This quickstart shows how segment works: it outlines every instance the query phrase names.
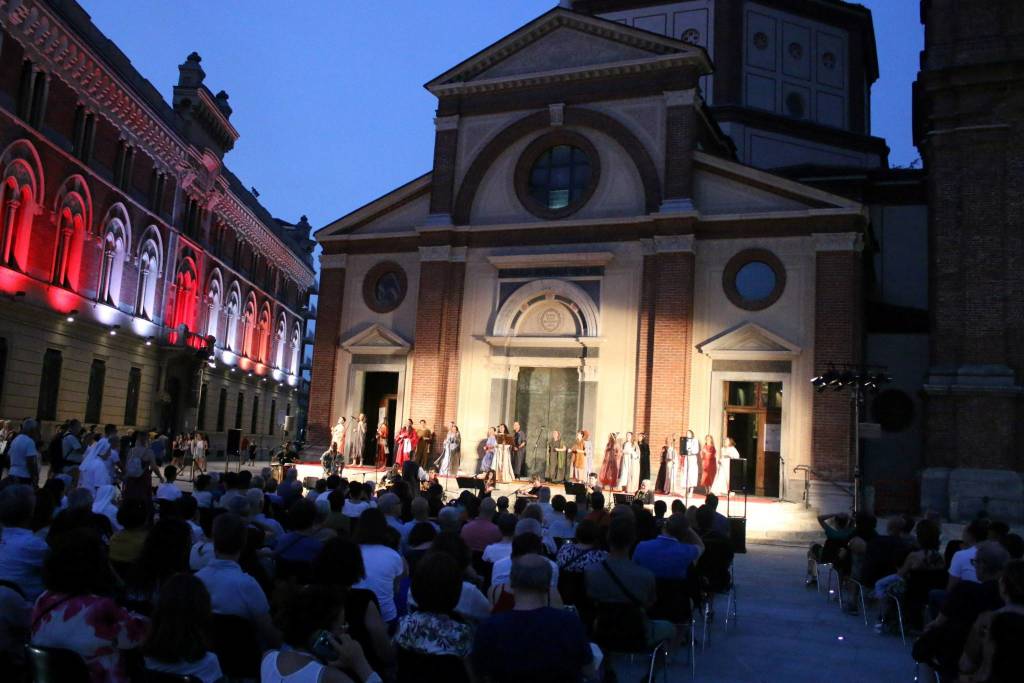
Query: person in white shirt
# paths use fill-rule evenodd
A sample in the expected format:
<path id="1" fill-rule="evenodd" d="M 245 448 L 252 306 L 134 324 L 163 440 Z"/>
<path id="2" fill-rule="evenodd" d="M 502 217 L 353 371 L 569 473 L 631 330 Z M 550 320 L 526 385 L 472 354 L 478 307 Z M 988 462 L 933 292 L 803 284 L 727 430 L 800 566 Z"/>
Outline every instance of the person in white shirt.
<path id="1" fill-rule="evenodd" d="M 95 495 L 100 487 L 113 483 L 107 463 L 111 453 L 111 442 L 105 438 L 99 438 L 89 446 L 79 469 L 79 478 L 78 483 L 79 487 L 88 489 Z"/>
<path id="2" fill-rule="evenodd" d="M 342 510 L 342 514 L 351 518 L 358 518 L 363 512 L 371 507 L 369 502 L 364 498 L 364 486 L 358 482 L 349 482 L 348 498 L 345 502 Z"/>
<path id="3" fill-rule="evenodd" d="M 546 514 L 545 519 L 545 532 L 547 536 L 553 539 L 565 539 L 572 538 L 575 534 L 574 524 L 568 519 L 564 513 L 566 505 L 566 500 L 564 496 L 560 495 L 556 495 L 552 500 L 552 510 L 550 514 Z"/>
<path id="4" fill-rule="evenodd" d="M 979 582 L 974 563 L 977 551 L 977 543 L 985 540 L 987 536 L 987 523 L 982 520 L 974 520 L 963 528 L 961 539 L 963 543 L 963 548 L 954 554 L 951 561 L 949 571 L 949 581 L 947 587 L 947 592 L 952 590 L 959 581 Z"/>
<path id="5" fill-rule="evenodd" d="M 210 593 L 213 614 L 231 615 L 243 618 L 252 623 L 265 647 L 275 647 L 281 643 L 280 633 L 271 621 L 269 604 L 263 590 L 255 579 L 242 571 L 238 561 L 246 540 L 247 530 L 246 522 L 238 515 L 228 512 L 218 516 L 213 525 L 213 543 L 215 556 L 206 563 L 196 574 Z"/>
<path id="6" fill-rule="evenodd" d="M 353 587 L 372 590 L 378 599 L 383 620 L 389 624 L 397 620 L 398 616 L 395 595 L 399 582 L 408 572 L 405 560 L 399 553 L 388 546 L 388 537 L 389 527 L 382 513 L 377 509 L 367 509 L 360 516 L 355 535 L 353 540 L 359 544 L 366 576 Z"/>
<path id="7" fill-rule="evenodd" d="M 157 500 L 163 500 L 174 501 L 182 497 L 182 492 L 175 484 L 177 473 L 177 468 L 171 464 L 164 468 L 164 474 L 165 482 L 159 486 L 155 496 Z"/>
<path id="8" fill-rule="evenodd" d="M 546 486 L 541 486 L 537 495 L 538 496 L 537 503 L 541 509 L 543 514 L 542 524 L 547 525 L 554 510 L 550 502 L 551 498 L 551 489 Z"/>
<path id="9" fill-rule="evenodd" d="M 498 542 L 488 545 L 485 549 L 482 556 L 483 561 L 493 564 L 511 556 L 513 542 L 517 521 L 514 515 L 508 513 L 498 514 L 495 523 L 502 534 L 502 540 Z"/>
<path id="10" fill-rule="evenodd" d="M 34 486 L 38 484 L 39 474 L 39 455 L 37 444 L 39 437 L 39 428 L 36 420 L 30 418 L 23 421 L 20 433 L 14 437 L 9 446 L 8 455 L 10 462 L 9 476 L 19 482 Z"/>
<path id="11" fill-rule="evenodd" d="M 508 584 L 511 571 L 512 562 L 515 557 L 531 553 L 544 554 L 544 549 L 539 521 L 524 518 L 517 523 L 510 556 L 494 563 L 491 582 L 491 588 Z M 548 559 L 552 566 L 552 588 L 557 589 L 558 579 L 558 565 Z"/>
<path id="12" fill-rule="evenodd" d="M 81 423 L 77 420 L 70 420 L 67 432 L 62 439 L 62 449 L 63 467 L 66 472 L 70 473 L 70 469 L 81 464 L 84 456 L 84 452 L 82 444 L 80 440 L 81 429 Z"/>

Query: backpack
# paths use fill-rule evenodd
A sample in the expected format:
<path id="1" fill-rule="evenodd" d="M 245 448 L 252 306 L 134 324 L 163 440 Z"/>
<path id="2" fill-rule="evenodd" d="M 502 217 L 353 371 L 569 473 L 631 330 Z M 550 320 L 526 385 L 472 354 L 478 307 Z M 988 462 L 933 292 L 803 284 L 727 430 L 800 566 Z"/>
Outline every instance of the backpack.
<path id="1" fill-rule="evenodd" d="M 143 476 L 143 465 L 142 458 L 136 453 L 131 453 L 125 467 L 125 476 L 128 478 L 137 478 Z"/>

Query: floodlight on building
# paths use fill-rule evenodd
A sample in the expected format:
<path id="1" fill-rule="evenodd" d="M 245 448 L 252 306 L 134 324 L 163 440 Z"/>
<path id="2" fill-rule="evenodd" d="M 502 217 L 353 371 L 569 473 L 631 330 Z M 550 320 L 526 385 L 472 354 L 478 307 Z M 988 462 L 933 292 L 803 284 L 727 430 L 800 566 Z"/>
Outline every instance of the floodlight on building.
<path id="1" fill-rule="evenodd" d="M 109 329 L 109 334 L 112 336 L 116 336 L 119 329 L 120 329 L 120 325 L 112 325 Z"/>
<path id="2" fill-rule="evenodd" d="M 79 313 L 78 309 L 74 309 L 69 311 L 66 317 L 66 321 L 69 323 L 75 322 L 76 318 Z"/>

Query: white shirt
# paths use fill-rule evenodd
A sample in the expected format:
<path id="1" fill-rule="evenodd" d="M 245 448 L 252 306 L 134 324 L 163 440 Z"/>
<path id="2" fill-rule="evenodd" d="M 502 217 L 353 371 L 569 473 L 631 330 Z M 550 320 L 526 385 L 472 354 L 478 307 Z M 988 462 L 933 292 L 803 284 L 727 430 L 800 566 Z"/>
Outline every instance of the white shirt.
<path id="1" fill-rule="evenodd" d="M 180 489 L 173 483 L 168 482 L 160 485 L 157 490 L 155 497 L 159 500 L 166 500 L 171 501 L 178 500 L 183 495 Z"/>
<path id="2" fill-rule="evenodd" d="M 194 662 L 182 661 L 168 664 L 149 657 L 144 658 L 146 668 L 158 672 L 181 676 L 190 675 L 205 683 L 215 683 L 224 677 L 217 656 L 211 652 L 207 652 L 202 658 Z"/>
<path id="3" fill-rule="evenodd" d="M 455 610 L 457 614 L 473 622 L 482 622 L 491 615 L 491 604 L 485 595 L 475 586 L 469 582 L 463 581 L 459 600 Z M 408 594 L 408 605 L 414 609 L 417 605 L 410 588 Z"/>
<path id="4" fill-rule="evenodd" d="M 370 503 L 366 501 L 354 502 L 350 499 L 346 499 L 342 511 L 342 515 L 352 518 L 358 518 L 362 512 L 370 507 Z"/>
<path id="5" fill-rule="evenodd" d="M 563 513 L 552 511 L 550 516 L 546 518 L 547 526 L 546 531 L 548 536 L 552 538 L 573 538 L 575 531 L 573 523 L 568 520 Z"/>
<path id="6" fill-rule="evenodd" d="M 27 458 L 38 458 L 38 451 L 35 443 L 31 437 L 25 434 L 20 434 L 13 439 L 8 453 L 10 460 L 10 466 L 9 475 L 25 479 L 30 478 L 30 474 L 27 464 Z"/>
<path id="7" fill-rule="evenodd" d="M 383 620 L 389 622 L 397 618 L 397 608 L 395 602 L 395 581 L 405 572 L 405 566 L 402 557 L 397 552 L 386 546 L 380 545 L 361 545 L 360 548 L 367 577 L 352 587 L 372 590 L 378 599 Z"/>
<path id="8" fill-rule="evenodd" d="M 101 486 L 113 483 L 106 462 L 97 454 L 97 450 L 90 447 L 90 452 L 83 461 L 79 471 L 79 487 L 87 489 L 95 496 L 96 492 Z"/>
<path id="9" fill-rule="evenodd" d="M 199 508 L 212 508 L 213 502 L 212 492 L 208 491 L 194 491 L 193 496 L 196 500 Z"/>
<path id="10" fill-rule="evenodd" d="M 490 544 L 485 549 L 482 555 L 482 560 L 493 564 L 501 560 L 511 557 L 512 542 L 503 540 L 499 542 Z"/>
<path id="11" fill-rule="evenodd" d="M 213 558 L 195 575 L 203 582 L 211 596 L 212 611 L 217 614 L 231 615 L 253 620 L 261 615 L 269 613 L 269 605 L 265 595 L 255 579 L 242 571 L 237 562 Z"/>
<path id="12" fill-rule="evenodd" d="M 494 563 L 491 582 L 491 586 L 508 584 L 510 579 L 510 574 L 512 563 L 512 559 L 510 555 L 508 558 L 502 559 Z M 549 559 L 552 568 L 551 587 L 557 589 L 559 569 L 557 564 Z"/>
<path id="13" fill-rule="evenodd" d="M 971 547 L 954 553 L 949 570 L 949 575 L 963 580 L 977 583 L 978 579 L 973 561 L 977 553 L 977 546 Z"/>

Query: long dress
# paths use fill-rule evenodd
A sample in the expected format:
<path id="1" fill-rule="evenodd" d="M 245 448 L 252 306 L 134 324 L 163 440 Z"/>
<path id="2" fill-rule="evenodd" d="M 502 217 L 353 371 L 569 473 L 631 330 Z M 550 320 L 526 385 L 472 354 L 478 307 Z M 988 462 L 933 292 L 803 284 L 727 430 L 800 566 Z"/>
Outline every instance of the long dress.
<path id="1" fill-rule="evenodd" d="M 679 461 L 675 446 L 669 445 L 664 450 L 662 456 L 662 462 L 660 467 L 658 481 L 655 490 L 667 495 L 675 494 L 678 490 L 677 481 L 677 466 Z"/>
<path id="2" fill-rule="evenodd" d="M 591 473 L 595 472 L 594 467 L 594 448 L 592 440 L 587 439 L 584 444 L 585 456 L 584 477 L 588 478 Z"/>
<path id="3" fill-rule="evenodd" d="M 413 458 L 415 450 L 416 434 L 415 430 L 408 427 L 403 427 L 400 431 L 396 439 L 396 449 L 395 464 L 400 467 L 407 461 Z"/>
<path id="4" fill-rule="evenodd" d="M 730 460 L 740 458 L 740 454 L 736 448 L 732 446 L 726 446 L 721 449 L 721 460 L 719 470 L 712 488 L 713 492 L 719 495 L 726 495 L 730 488 Z"/>
<path id="5" fill-rule="evenodd" d="M 558 441 L 552 440 L 548 442 L 547 457 L 547 464 L 545 472 L 545 479 L 551 482 L 559 482 L 565 480 L 566 470 L 565 466 L 566 456 L 566 448 L 560 438 Z"/>
<path id="6" fill-rule="evenodd" d="M 496 478 L 496 482 L 512 482 L 515 478 L 511 459 L 512 449 L 512 436 L 507 434 L 501 434 L 496 437 L 497 444 L 495 449 L 494 466 Z"/>
<path id="7" fill-rule="evenodd" d="M 365 421 L 358 421 L 353 430 L 351 452 L 351 462 L 354 464 L 366 465 L 367 464 L 364 460 L 364 454 L 367 431 L 367 425 Z"/>
<path id="8" fill-rule="evenodd" d="M 450 432 L 445 438 L 442 449 L 442 454 L 438 462 L 439 466 L 439 474 L 445 476 L 458 473 L 460 454 L 461 438 L 459 434 Z"/>
<path id="9" fill-rule="evenodd" d="M 429 467 L 430 455 L 432 444 L 432 432 L 428 429 L 425 429 L 416 431 L 415 456 L 416 462 L 425 470 Z"/>
<path id="10" fill-rule="evenodd" d="M 710 491 L 716 477 L 718 466 L 716 458 L 716 447 L 709 445 L 705 445 L 700 449 L 701 469 L 702 467 L 701 475 L 700 486 L 706 489 L 706 491 Z"/>
<path id="11" fill-rule="evenodd" d="M 331 442 L 337 444 L 338 453 L 344 453 L 344 436 L 347 423 L 340 422 L 335 424 L 331 431 Z"/>
<path id="12" fill-rule="evenodd" d="M 387 463 L 388 449 L 388 441 L 389 431 L 387 425 L 381 424 L 377 431 L 376 468 L 385 467 Z"/>
<path id="13" fill-rule="evenodd" d="M 621 457 L 621 452 L 614 443 L 610 443 L 606 447 L 603 461 L 599 477 L 600 481 L 604 486 L 611 487 L 615 486 L 618 482 Z"/>
<path id="14" fill-rule="evenodd" d="M 579 481 L 586 478 L 585 466 L 586 454 L 586 444 L 581 440 L 576 440 L 572 452 L 572 480 Z"/>
<path id="15" fill-rule="evenodd" d="M 691 490 L 699 484 L 699 461 L 700 445 L 696 438 L 689 439 L 685 439 L 684 451 L 681 455 L 685 462 L 682 468 L 683 486 L 684 490 Z"/>
<path id="16" fill-rule="evenodd" d="M 651 464 L 651 458 L 650 447 L 647 441 L 645 440 L 638 443 L 638 448 L 640 456 L 639 465 L 639 481 L 650 480 Z"/>
<path id="17" fill-rule="evenodd" d="M 622 465 L 619 475 L 619 487 L 623 488 L 627 491 L 635 491 L 639 488 L 640 476 L 640 453 L 639 449 L 635 443 L 628 442 L 623 445 Z"/>
<path id="18" fill-rule="evenodd" d="M 492 469 L 497 445 L 497 439 L 493 436 L 488 436 L 485 442 L 484 449 L 484 455 L 480 464 L 480 472 L 486 472 L 491 469 Z"/>

